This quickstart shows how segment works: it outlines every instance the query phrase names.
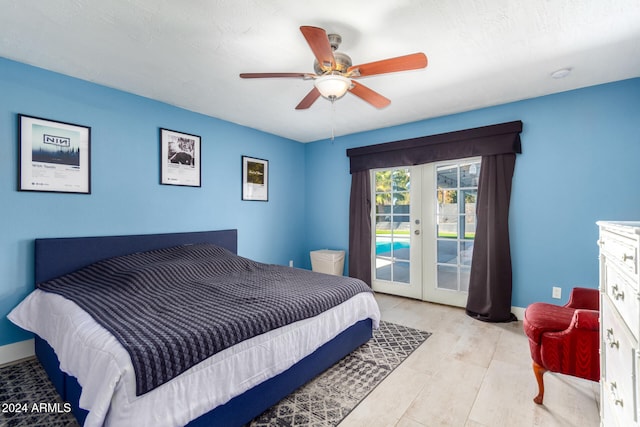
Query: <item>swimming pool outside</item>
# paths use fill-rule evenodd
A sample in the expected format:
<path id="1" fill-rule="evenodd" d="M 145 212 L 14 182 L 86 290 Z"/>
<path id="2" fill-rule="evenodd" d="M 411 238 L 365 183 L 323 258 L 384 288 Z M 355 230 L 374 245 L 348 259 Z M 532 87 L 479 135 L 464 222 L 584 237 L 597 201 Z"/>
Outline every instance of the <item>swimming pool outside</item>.
<path id="1" fill-rule="evenodd" d="M 395 241 L 393 242 L 376 242 L 376 255 L 381 254 L 387 253 L 391 252 L 391 247 L 395 251 L 401 249 L 409 249 L 411 244 L 407 241 Z"/>

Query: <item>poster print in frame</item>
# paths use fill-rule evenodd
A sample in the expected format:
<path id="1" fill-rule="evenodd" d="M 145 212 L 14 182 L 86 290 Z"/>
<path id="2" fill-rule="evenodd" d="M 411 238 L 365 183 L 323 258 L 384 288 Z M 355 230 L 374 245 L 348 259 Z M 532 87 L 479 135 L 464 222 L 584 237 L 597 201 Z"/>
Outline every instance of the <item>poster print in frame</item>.
<path id="1" fill-rule="evenodd" d="M 91 194 L 90 156 L 91 128 L 84 126 L 20 114 L 18 116 L 19 164 L 18 191 L 27 191 L 71 193 Z"/>
<path id="2" fill-rule="evenodd" d="M 200 136 L 175 131 L 162 128 L 160 130 L 161 154 L 161 184 L 183 186 L 201 187 L 201 140 Z"/>
<path id="3" fill-rule="evenodd" d="M 269 169 L 267 160 L 250 157 L 246 156 L 242 156 L 242 200 L 264 201 L 268 201 L 268 185 Z"/>

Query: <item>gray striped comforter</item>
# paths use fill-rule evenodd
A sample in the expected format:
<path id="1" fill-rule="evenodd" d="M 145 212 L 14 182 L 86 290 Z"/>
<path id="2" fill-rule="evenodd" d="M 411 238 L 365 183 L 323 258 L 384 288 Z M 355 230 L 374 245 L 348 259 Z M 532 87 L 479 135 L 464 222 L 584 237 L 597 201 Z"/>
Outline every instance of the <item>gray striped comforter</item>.
<path id="1" fill-rule="evenodd" d="M 168 381 L 208 357 L 228 347 L 247 339 L 293 322 L 314 316 L 345 301 L 359 292 L 370 292 L 370 288 L 363 282 L 352 278 L 326 275 L 298 269 L 260 263 L 235 255 L 225 249 L 212 245 L 200 244 L 182 246 L 123 256 L 101 261 L 72 273 L 37 285 L 41 290 L 59 294 L 75 302 L 115 336 L 130 354 L 136 377 L 136 394 L 141 395 Z"/>

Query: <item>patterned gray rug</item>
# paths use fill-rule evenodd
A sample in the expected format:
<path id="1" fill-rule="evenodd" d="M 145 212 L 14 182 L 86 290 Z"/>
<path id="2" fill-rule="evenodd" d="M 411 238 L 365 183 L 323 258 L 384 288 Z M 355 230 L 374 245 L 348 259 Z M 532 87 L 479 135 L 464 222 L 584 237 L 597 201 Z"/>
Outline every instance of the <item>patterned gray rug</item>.
<path id="1" fill-rule="evenodd" d="M 432 334 L 388 322 L 381 322 L 380 329 L 376 330 L 372 339 L 310 382 L 287 397 L 253 421 L 250 427 L 276 426 L 280 427 L 291 426 L 336 426 L 388 375 L 398 366 Z M 33 410 L 34 403 L 59 403 L 61 409 L 63 404 L 38 361 L 33 358 L 17 364 L 0 368 L 0 426 L 17 427 L 74 427 L 78 425 L 70 414 L 62 413 L 55 414 Z"/>

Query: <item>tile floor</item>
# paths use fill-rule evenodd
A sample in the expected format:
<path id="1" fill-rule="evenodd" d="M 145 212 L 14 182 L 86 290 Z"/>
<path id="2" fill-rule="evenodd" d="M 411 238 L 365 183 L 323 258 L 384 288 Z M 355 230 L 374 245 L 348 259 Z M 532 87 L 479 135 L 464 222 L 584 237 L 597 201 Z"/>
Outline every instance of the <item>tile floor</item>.
<path id="1" fill-rule="evenodd" d="M 598 383 L 547 372 L 545 376 L 545 390 L 544 405 L 536 405 L 532 400 L 537 393 L 537 387 L 533 373 L 527 340 L 522 330 L 522 321 L 500 324 L 485 323 L 469 318 L 462 309 L 379 294 L 377 298 L 384 320 L 433 332 L 432 336 L 386 379 L 341 423 L 340 427 L 360 426 L 383 427 L 460 426 L 464 427 L 575 426 L 587 427 L 599 425 L 599 396 Z"/>

